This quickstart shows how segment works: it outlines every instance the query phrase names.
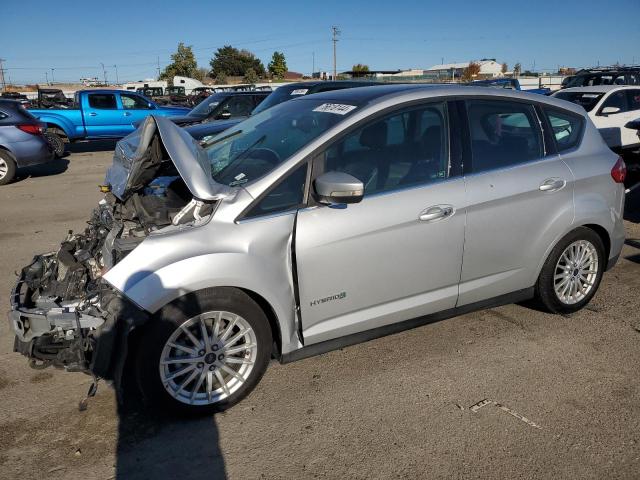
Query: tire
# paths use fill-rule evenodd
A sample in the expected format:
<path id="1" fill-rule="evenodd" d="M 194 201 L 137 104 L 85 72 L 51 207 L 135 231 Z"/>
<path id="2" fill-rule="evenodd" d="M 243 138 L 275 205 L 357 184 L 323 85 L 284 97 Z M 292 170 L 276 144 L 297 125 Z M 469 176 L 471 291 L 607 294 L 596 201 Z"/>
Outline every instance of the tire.
<path id="1" fill-rule="evenodd" d="M 44 135 L 47 141 L 52 148 L 54 152 L 55 157 L 59 158 L 63 156 L 65 151 L 65 143 L 63 138 L 59 133 L 57 129 L 53 129 L 46 131 Z"/>
<path id="2" fill-rule="evenodd" d="M 136 381 L 145 404 L 164 412 L 199 415 L 209 414 L 225 410 L 236 404 L 250 393 L 264 374 L 271 357 L 272 335 L 268 319 L 258 304 L 240 289 L 225 287 L 205 290 L 187 295 L 163 308 L 149 321 L 142 335 L 135 357 Z M 209 346 L 203 343 L 202 320 L 211 339 Z M 217 323 L 218 335 L 214 335 Z M 160 363 L 169 359 L 169 364 Z"/>
<path id="3" fill-rule="evenodd" d="M 16 163 L 14 157 L 8 152 L 4 150 L 0 150 L 0 185 L 5 185 L 9 183 L 14 179 L 16 171 Z"/>
<path id="4" fill-rule="evenodd" d="M 547 259 L 542 269 L 536 285 L 536 292 L 537 298 L 545 309 L 553 313 L 572 313 L 578 311 L 588 304 L 598 289 L 606 265 L 605 250 L 602 239 L 595 231 L 585 227 L 580 227 L 566 235 L 554 248 Z M 572 255 L 575 260 L 572 264 Z"/>

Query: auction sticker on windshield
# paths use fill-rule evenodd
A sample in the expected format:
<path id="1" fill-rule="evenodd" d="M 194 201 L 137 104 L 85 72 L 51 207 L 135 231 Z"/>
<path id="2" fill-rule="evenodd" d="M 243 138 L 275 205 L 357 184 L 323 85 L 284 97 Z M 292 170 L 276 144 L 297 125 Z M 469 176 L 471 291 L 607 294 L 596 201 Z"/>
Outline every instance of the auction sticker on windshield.
<path id="1" fill-rule="evenodd" d="M 352 105 L 341 104 L 325 103 L 313 109 L 313 111 L 318 112 L 323 112 L 336 114 L 340 115 L 344 115 L 350 112 L 357 107 Z"/>
<path id="2" fill-rule="evenodd" d="M 308 91 L 308 89 L 295 89 L 289 94 L 292 95 L 305 95 Z"/>

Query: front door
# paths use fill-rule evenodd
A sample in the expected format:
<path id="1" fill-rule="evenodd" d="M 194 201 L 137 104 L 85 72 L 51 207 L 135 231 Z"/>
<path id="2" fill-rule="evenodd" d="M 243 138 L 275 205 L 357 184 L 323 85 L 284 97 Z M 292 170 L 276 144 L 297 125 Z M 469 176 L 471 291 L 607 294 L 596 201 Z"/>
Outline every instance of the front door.
<path id="1" fill-rule="evenodd" d="M 463 178 L 451 174 L 449 155 L 449 136 L 446 103 L 431 104 L 404 109 L 379 118 L 348 134 L 328 148 L 320 157 L 321 170 L 347 172 L 365 183 L 365 195 L 362 202 L 345 207 L 315 206 L 299 211 L 296 226 L 295 245 L 303 336 L 307 345 L 452 308 L 457 299 L 464 239 L 465 218 Z"/>
<path id="2" fill-rule="evenodd" d="M 118 136 L 113 133 L 118 131 L 120 122 L 120 117 L 121 113 L 118 109 L 115 93 L 95 93 L 89 93 L 83 106 L 83 113 L 86 132 L 89 137 L 109 137 Z"/>
<path id="3" fill-rule="evenodd" d="M 121 93 L 120 95 L 122 107 L 120 119 L 120 132 L 122 136 L 129 135 L 135 128 L 134 124 L 142 121 L 149 115 L 153 113 L 153 110 L 150 106 L 150 102 L 140 95 L 125 93 Z"/>

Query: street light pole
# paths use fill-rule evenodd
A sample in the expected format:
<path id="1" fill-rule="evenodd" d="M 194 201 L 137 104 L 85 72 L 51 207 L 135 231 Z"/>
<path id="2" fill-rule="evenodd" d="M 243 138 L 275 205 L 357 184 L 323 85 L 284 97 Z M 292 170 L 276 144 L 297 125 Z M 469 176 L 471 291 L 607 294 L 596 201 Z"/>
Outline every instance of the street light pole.
<path id="1" fill-rule="evenodd" d="M 113 65 L 113 66 L 115 69 L 116 81 L 116 85 L 120 84 L 119 83 L 118 72 L 117 65 Z"/>
<path id="2" fill-rule="evenodd" d="M 333 80 L 335 81 L 337 77 L 337 72 L 336 51 L 336 45 L 338 40 L 337 38 L 340 34 L 341 33 L 338 27 L 336 26 L 332 26 L 332 30 L 333 38 L 332 37 L 333 45 Z"/>
<path id="3" fill-rule="evenodd" d="M 45 71 L 45 76 L 47 85 L 49 85 L 48 72 Z"/>
<path id="4" fill-rule="evenodd" d="M 52 86 L 55 82 L 54 75 L 54 72 L 55 68 L 51 68 L 52 77 L 51 82 Z"/>

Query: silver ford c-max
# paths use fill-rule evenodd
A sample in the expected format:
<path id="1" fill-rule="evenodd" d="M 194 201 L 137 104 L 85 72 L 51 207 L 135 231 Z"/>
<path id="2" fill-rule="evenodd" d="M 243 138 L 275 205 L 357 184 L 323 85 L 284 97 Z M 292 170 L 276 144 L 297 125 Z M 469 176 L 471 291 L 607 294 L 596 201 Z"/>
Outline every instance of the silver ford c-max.
<path id="1" fill-rule="evenodd" d="M 609 150 L 584 111 L 571 103 L 536 95 L 475 87 L 390 85 L 335 91 L 303 97 L 269 109 L 212 138 L 203 148 L 167 119 L 150 117 L 140 129 L 119 143 L 103 189 L 106 193 L 84 232 L 68 235 L 58 251 L 36 256 L 23 270 L 11 297 L 10 321 L 16 334 L 15 348 L 37 367 L 52 365 L 112 380 L 120 393 L 133 384 L 149 402 L 197 413 L 229 407 L 245 397 L 261 378 L 271 357 L 284 363 L 473 310 L 533 298 L 551 312 L 574 312 L 590 302 L 605 271 L 615 264 L 623 244 L 624 162 Z"/>

